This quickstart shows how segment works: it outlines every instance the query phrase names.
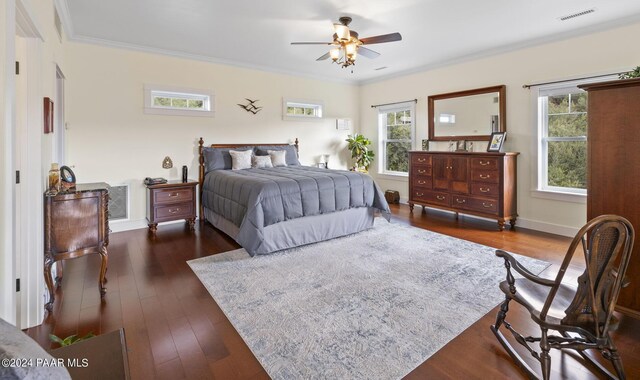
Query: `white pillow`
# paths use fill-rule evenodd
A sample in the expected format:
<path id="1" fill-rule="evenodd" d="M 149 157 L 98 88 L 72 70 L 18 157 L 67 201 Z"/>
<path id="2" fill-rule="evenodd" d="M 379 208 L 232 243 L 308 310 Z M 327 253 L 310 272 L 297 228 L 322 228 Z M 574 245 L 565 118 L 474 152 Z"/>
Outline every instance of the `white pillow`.
<path id="1" fill-rule="evenodd" d="M 230 150 L 229 153 L 232 159 L 232 170 L 248 169 L 252 167 L 251 166 L 252 150 L 238 151 Z"/>
<path id="2" fill-rule="evenodd" d="M 273 167 L 272 161 L 270 156 L 256 156 L 254 155 L 252 159 L 252 167 L 255 168 L 269 168 Z"/>
<path id="3" fill-rule="evenodd" d="M 280 150 L 276 151 L 272 150 L 266 150 L 269 155 L 271 159 L 272 164 L 274 167 L 283 166 L 287 166 L 286 159 L 286 151 L 284 150 Z"/>

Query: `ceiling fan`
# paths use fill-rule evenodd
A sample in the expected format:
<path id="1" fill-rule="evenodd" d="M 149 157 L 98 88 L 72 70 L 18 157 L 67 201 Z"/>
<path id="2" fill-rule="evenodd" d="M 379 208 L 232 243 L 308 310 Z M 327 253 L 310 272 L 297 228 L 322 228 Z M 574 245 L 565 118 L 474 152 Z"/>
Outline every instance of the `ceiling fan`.
<path id="1" fill-rule="evenodd" d="M 354 65 L 358 53 L 368 58 L 372 59 L 377 57 L 381 54 L 363 46 L 367 45 L 390 42 L 401 41 L 402 37 L 400 33 L 394 33 L 364 38 L 360 39 L 358 33 L 348 27 L 352 20 L 352 17 L 339 17 L 339 23 L 334 23 L 333 42 L 292 42 L 291 45 L 329 45 L 334 47 L 331 50 L 317 59 L 317 62 L 331 58 L 333 62 L 338 64 L 344 68 Z"/>

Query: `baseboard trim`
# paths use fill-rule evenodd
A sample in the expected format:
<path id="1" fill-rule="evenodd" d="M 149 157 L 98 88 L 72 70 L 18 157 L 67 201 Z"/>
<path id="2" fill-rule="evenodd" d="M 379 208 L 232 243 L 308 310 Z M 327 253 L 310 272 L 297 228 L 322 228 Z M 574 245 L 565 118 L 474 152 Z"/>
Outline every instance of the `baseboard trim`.
<path id="1" fill-rule="evenodd" d="M 555 224 L 539 221 L 522 218 L 517 219 L 516 227 L 520 227 L 553 234 L 570 237 L 574 237 L 579 230 L 579 228 Z"/>
<path id="2" fill-rule="evenodd" d="M 113 233 L 128 231 L 132 230 L 148 228 L 148 223 L 146 219 L 140 219 L 136 220 L 116 221 L 109 221 L 109 226 L 112 234 Z M 159 225 L 165 225 L 179 223 L 185 223 L 185 220 L 176 220 L 167 222 L 159 223 Z"/>

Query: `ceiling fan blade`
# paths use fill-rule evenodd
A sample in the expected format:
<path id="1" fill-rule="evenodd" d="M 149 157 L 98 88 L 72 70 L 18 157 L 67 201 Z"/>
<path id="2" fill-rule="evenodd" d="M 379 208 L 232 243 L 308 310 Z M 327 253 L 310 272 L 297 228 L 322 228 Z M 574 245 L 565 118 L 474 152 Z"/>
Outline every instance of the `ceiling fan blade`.
<path id="1" fill-rule="evenodd" d="M 364 44 L 373 44 L 391 42 L 403 40 L 401 34 L 396 32 L 397 33 L 394 33 L 382 35 L 370 37 L 360 39 L 360 41 Z"/>
<path id="2" fill-rule="evenodd" d="M 330 52 L 327 52 L 327 53 L 316 59 L 316 61 L 320 61 L 328 59 L 330 56 Z"/>
<path id="3" fill-rule="evenodd" d="M 377 52 L 362 46 L 361 45 L 358 49 L 358 53 L 363 56 L 372 59 L 376 58 L 381 55 Z"/>
<path id="4" fill-rule="evenodd" d="M 291 45 L 331 45 L 334 43 L 332 42 L 291 42 Z"/>

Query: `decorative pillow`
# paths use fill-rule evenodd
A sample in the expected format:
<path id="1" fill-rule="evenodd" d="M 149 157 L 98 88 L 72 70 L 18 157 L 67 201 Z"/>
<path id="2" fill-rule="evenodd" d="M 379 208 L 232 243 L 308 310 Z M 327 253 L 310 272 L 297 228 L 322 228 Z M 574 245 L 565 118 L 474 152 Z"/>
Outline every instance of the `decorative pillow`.
<path id="1" fill-rule="evenodd" d="M 287 166 L 286 157 L 286 151 L 282 150 L 269 150 L 267 151 L 271 159 L 272 164 L 274 167 L 283 166 Z"/>
<path id="2" fill-rule="evenodd" d="M 267 156 L 253 156 L 252 159 L 252 167 L 255 168 L 269 168 L 273 167 L 272 160 L 271 162 L 271 158 L 268 154 Z"/>
<path id="3" fill-rule="evenodd" d="M 229 153 L 230 150 L 240 151 L 253 150 L 253 146 L 244 146 L 246 147 L 230 148 L 221 148 L 203 147 L 203 153 L 205 160 L 205 172 L 209 172 L 213 170 L 225 170 L 232 169 L 232 161 L 231 156 Z"/>
<path id="4" fill-rule="evenodd" d="M 228 154 L 229 153 L 231 157 L 232 163 L 232 170 L 236 170 L 247 169 L 251 168 L 251 159 L 253 154 L 253 150 L 237 151 L 233 150 L 229 150 Z"/>
<path id="5" fill-rule="evenodd" d="M 285 146 L 256 146 L 255 151 L 256 151 L 256 155 L 261 156 L 268 156 L 268 150 L 278 151 L 282 150 L 286 151 L 286 160 L 287 166 L 299 166 L 300 164 L 298 158 L 297 151 L 294 145 L 289 145 Z"/>

